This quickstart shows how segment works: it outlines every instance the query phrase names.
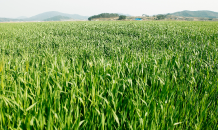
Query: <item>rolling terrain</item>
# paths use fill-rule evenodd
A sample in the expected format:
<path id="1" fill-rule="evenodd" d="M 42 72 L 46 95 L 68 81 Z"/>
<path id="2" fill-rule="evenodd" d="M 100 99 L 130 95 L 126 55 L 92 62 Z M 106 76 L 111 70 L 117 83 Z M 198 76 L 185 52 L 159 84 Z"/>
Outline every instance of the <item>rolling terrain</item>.
<path id="1" fill-rule="evenodd" d="M 55 17 L 56 16 L 60 16 L 67 17 L 77 20 L 87 20 L 88 18 L 87 16 L 83 16 L 76 14 L 69 14 L 53 11 L 49 12 L 47 12 L 40 14 L 34 16 L 23 20 L 30 21 L 43 21 L 49 18 Z"/>
<path id="2" fill-rule="evenodd" d="M 70 20 L 68 19 L 79 20 L 88 20 L 88 16 L 83 16 L 76 14 L 68 14 L 55 11 L 49 11 L 51 12 L 47 12 L 36 15 L 28 18 L 26 17 L 18 17 L 17 19 L 7 18 L 0 18 L 0 22 L 10 22 L 25 21 L 47 21 L 49 18 L 50 20 L 54 19 L 54 21 L 57 21 L 65 19 Z"/>
<path id="3" fill-rule="evenodd" d="M 208 11 L 202 10 L 204 11 L 184 11 L 172 13 L 169 14 L 171 15 L 185 17 L 194 17 L 209 18 L 218 18 L 218 12 Z"/>
<path id="4" fill-rule="evenodd" d="M 44 21 L 61 21 L 73 19 L 68 17 L 67 17 L 59 15 L 60 16 L 56 16 L 46 19 L 42 20 Z"/>
<path id="5" fill-rule="evenodd" d="M 83 16 L 76 14 L 68 14 L 55 11 L 49 11 L 51 12 L 47 12 L 36 15 L 28 18 L 23 16 L 19 17 L 15 19 L 9 18 L 0 18 L 0 22 L 7 22 L 30 21 L 49 21 L 47 20 L 55 21 L 70 20 L 68 19 L 77 20 L 89 20 L 87 19 L 92 17 L 87 16 Z M 169 13 L 166 15 L 170 15 L 180 17 L 184 17 L 184 19 L 192 17 L 194 20 L 194 18 L 198 18 L 198 20 L 206 20 L 204 19 L 199 19 L 202 18 L 210 18 L 212 20 L 213 18 L 216 22 L 216 19 L 218 19 L 218 13 L 216 12 L 204 10 L 200 11 L 190 11 L 184 10 L 186 11 L 182 11 L 173 13 Z M 134 17 L 127 14 L 125 14 L 126 16 L 130 17 Z M 120 13 L 116 14 L 119 15 L 125 15 L 121 13 Z M 106 17 L 103 20 L 108 18 Z M 98 15 L 93 15 L 96 16 Z"/>

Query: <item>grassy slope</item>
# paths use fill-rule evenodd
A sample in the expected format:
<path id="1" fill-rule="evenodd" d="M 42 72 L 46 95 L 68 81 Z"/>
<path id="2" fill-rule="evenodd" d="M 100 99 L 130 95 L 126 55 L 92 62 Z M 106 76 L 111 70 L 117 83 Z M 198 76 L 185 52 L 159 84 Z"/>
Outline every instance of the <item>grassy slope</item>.
<path id="1" fill-rule="evenodd" d="M 73 19 L 82 20 L 87 20 L 88 18 L 88 16 L 83 16 L 76 14 L 67 14 L 55 11 L 48 11 L 50 12 L 45 12 L 31 17 L 23 20 L 28 21 L 42 21 L 49 18 L 57 16 L 61 16 L 68 17 Z"/>
<path id="2" fill-rule="evenodd" d="M 112 129 L 116 128 L 121 129 L 185 129 L 217 129 L 218 105 L 217 94 L 218 96 L 218 64 L 217 47 L 218 39 L 218 22 L 57 22 L 51 23 L 30 23 L 8 24 L 0 24 L 0 129 L 19 128 L 27 129 L 32 128 L 40 129 L 59 128 L 65 129 L 76 128 L 96 129 L 105 128 Z"/>
<path id="3" fill-rule="evenodd" d="M 10 22 L 23 21 L 22 19 L 17 19 L 5 18 L 0 18 L 0 22 Z"/>
<path id="4" fill-rule="evenodd" d="M 56 21 L 67 20 L 71 19 L 71 18 L 59 15 L 60 16 L 56 16 L 43 20 L 46 21 Z"/>
<path id="5" fill-rule="evenodd" d="M 180 11 L 182 12 L 177 12 L 170 14 L 175 16 L 190 17 L 195 17 L 210 18 L 218 18 L 218 12 L 208 11 Z"/>

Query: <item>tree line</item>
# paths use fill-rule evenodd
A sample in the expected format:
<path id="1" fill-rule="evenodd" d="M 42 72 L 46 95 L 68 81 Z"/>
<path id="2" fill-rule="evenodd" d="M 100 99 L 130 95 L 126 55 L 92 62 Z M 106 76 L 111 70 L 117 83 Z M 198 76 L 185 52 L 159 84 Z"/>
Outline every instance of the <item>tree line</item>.
<path id="1" fill-rule="evenodd" d="M 103 13 L 101 14 L 95 15 L 88 18 L 88 20 L 91 20 L 97 18 L 108 18 L 115 17 L 119 17 L 119 14 L 113 13 Z"/>

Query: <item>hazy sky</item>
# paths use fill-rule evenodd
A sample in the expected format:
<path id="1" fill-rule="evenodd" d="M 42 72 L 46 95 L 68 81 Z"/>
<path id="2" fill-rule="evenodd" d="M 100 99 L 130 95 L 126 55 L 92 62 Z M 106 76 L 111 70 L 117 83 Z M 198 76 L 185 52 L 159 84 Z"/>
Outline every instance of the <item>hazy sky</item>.
<path id="1" fill-rule="evenodd" d="M 78 14 L 86 16 L 89 16 L 102 13 L 121 13 L 140 16 L 143 14 L 147 14 L 149 15 L 169 13 L 185 10 L 190 10 L 194 11 L 199 10 L 209 10 L 213 11 L 218 12 L 218 0 L 0 0 L 0 17 L 17 18 L 15 17 L 25 16 L 30 17 L 38 14 L 49 11 L 57 11 L 65 13 L 74 14 Z"/>

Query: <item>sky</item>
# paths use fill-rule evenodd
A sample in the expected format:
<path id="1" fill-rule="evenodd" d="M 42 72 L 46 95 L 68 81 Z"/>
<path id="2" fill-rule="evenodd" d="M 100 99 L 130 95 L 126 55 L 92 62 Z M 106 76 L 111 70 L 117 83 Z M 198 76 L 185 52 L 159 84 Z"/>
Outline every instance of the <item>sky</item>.
<path id="1" fill-rule="evenodd" d="M 0 0 L 0 17 L 11 18 L 16 18 L 22 16 L 30 17 L 44 12 L 51 11 L 56 11 L 64 13 L 73 14 L 77 14 L 85 16 L 89 16 L 96 15 L 102 13 L 118 13 L 129 14 L 135 16 L 140 16 L 143 14 L 151 15 L 171 13 L 179 11 L 188 10 L 192 11 L 201 10 L 208 10 L 218 12 L 218 0 Z"/>

